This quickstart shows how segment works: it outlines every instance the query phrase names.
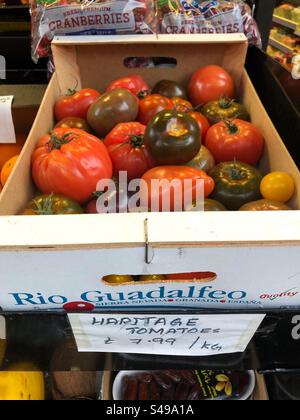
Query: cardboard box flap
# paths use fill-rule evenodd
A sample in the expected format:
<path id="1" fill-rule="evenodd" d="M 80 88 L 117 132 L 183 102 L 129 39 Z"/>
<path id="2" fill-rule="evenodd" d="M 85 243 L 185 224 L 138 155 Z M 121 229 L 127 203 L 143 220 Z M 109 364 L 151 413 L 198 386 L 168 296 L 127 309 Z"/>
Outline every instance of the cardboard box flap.
<path id="1" fill-rule="evenodd" d="M 146 247 L 146 232 L 147 232 L 149 246 L 174 248 L 195 246 L 200 247 L 220 246 L 224 247 L 239 246 L 280 246 L 300 246 L 300 212 L 293 211 L 286 217 L 285 212 L 265 212 L 259 213 L 259 218 L 257 212 L 244 212 L 240 218 L 234 212 L 190 213 L 187 218 L 185 213 L 126 214 L 97 215 L 42 216 L 36 217 L 28 216 L 0 217 L 0 251 L 15 249 L 15 250 L 41 248 L 67 249 L 98 248 L 121 248 Z M 144 227 L 147 218 L 147 228 Z"/>
<path id="2" fill-rule="evenodd" d="M 237 89 L 239 88 L 246 58 L 248 44 L 246 37 L 242 34 L 231 34 L 229 35 L 180 35 L 174 36 L 164 35 L 134 36 L 130 37 L 110 36 L 59 37 L 52 42 L 52 49 L 59 85 L 62 93 L 75 86 L 96 88 L 103 93 L 108 83 L 125 75 L 139 73 L 150 85 L 154 85 L 158 80 L 166 78 L 166 67 L 162 66 L 151 68 L 129 68 L 125 66 L 124 59 L 131 57 L 163 57 L 175 59 L 178 64 L 174 67 L 167 67 L 168 78 L 186 85 L 194 70 L 198 68 L 212 63 L 224 67 L 234 78 Z M 178 48 L 179 44 L 185 44 L 185 48 Z M 189 56 L 189 62 L 185 58 Z"/>

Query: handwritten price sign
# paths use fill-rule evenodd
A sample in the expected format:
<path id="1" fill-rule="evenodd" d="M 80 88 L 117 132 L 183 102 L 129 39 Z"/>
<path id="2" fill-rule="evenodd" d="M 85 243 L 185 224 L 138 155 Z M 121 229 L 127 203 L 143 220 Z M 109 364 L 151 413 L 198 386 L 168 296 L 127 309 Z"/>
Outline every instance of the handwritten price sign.
<path id="1" fill-rule="evenodd" d="M 181 315 L 104 315 L 82 314 L 69 314 L 69 318 L 77 344 L 79 352 L 99 352 L 149 354 L 187 356 L 206 356 L 233 353 L 244 352 L 264 318 L 266 315 L 232 315 L 201 315 L 197 316 Z"/>

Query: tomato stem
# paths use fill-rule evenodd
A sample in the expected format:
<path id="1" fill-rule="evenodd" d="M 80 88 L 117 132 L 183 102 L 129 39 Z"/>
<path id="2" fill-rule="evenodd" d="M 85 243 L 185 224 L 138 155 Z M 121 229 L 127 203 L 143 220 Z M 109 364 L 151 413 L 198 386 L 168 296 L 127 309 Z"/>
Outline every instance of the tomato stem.
<path id="1" fill-rule="evenodd" d="M 76 80 L 76 84 L 74 88 L 69 88 L 67 92 L 66 96 L 72 96 L 76 94 L 74 93 L 77 93 L 78 84 L 79 84 L 78 80 Z"/>
<path id="2" fill-rule="evenodd" d="M 228 109 L 233 105 L 235 101 L 234 99 L 230 99 L 226 97 L 222 97 L 221 99 L 220 97 L 219 104 L 220 108 L 224 109 Z"/>
<path id="3" fill-rule="evenodd" d="M 50 141 L 47 143 L 50 149 L 53 150 L 58 150 L 65 144 L 67 144 L 75 138 L 77 138 L 80 136 L 72 132 L 64 134 L 60 139 L 56 134 L 57 133 L 52 132 Z M 71 138 L 69 137 L 72 136 Z"/>
<path id="4" fill-rule="evenodd" d="M 151 94 L 151 90 L 144 90 L 140 91 L 137 95 L 138 99 L 143 99 L 150 95 Z"/>
<path id="5" fill-rule="evenodd" d="M 101 197 L 101 194 L 102 196 L 104 192 L 100 191 L 95 191 L 92 195 L 93 199 L 95 199 L 95 200 Z"/>
<path id="6" fill-rule="evenodd" d="M 53 207 L 52 209 L 53 203 L 53 193 L 46 197 L 45 199 L 42 203 L 38 203 L 40 202 L 34 200 L 34 203 L 36 207 L 36 210 L 35 210 L 38 215 L 53 215 Z"/>
<path id="7" fill-rule="evenodd" d="M 233 119 L 222 118 L 221 120 L 223 121 L 227 128 L 229 132 L 229 134 L 235 134 L 239 132 L 239 128 L 238 128 L 237 124 L 234 123 L 235 118 Z"/>
<path id="8" fill-rule="evenodd" d="M 130 138 L 130 145 L 135 148 L 138 148 L 144 146 L 144 140 L 143 142 L 144 136 L 142 135 L 132 135 Z"/>
<path id="9" fill-rule="evenodd" d="M 241 169 L 237 167 L 236 163 L 237 163 L 235 158 L 234 162 L 234 166 L 231 168 L 230 169 L 230 176 L 232 180 L 236 180 L 238 181 L 244 179 L 246 176 L 246 172 Z"/>

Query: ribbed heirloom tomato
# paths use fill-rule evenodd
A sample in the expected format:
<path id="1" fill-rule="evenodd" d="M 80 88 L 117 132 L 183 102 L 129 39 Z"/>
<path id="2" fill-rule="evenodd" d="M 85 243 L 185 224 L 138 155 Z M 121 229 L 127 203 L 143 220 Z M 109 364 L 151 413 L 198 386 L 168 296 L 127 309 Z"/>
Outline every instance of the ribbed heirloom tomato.
<path id="1" fill-rule="evenodd" d="M 143 140 L 146 127 L 138 122 L 131 122 L 129 123 L 120 123 L 108 134 L 104 141 L 113 163 L 114 174 L 117 178 L 120 171 L 126 171 L 128 180 L 139 178 L 149 169 L 154 167 L 155 163 L 148 150 L 145 146 Z"/>
<path id="2" fill-rule="evenodd" d="M 73 129 L 57 128 L 50 134 L 45 135 L 40 139 L 32 156 L 32 175 L 35 183 L 39 190 L 45 194 L 55 193 L 56 194 L 61 194 L 80 203 L 84 203 L 89 200 L 96 189 L 97 183 L 103 179 L 110 179 L 112 176 L 112 163 L 107 150 L 103 142 L 96 137 L 78 129 Z"/>

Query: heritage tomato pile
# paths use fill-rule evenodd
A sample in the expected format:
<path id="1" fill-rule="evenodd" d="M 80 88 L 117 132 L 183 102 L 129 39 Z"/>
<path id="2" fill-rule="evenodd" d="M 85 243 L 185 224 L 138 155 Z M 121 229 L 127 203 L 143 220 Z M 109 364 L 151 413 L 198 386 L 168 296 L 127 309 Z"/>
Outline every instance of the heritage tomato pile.
<path id="1" fill-rule="evenodd" d="M 71 90 L 65 95 L 58 99 L 54 107 L 55 125 L 52 131 L 39 139 L 32 157 L 32 176 L 35 184 L 41 194 L 30 202 L 21 214 L 67 214 L 121 212 L 131 211 L 127 204 L 131 195 L 121 182 L 121 176 L 126 175 L 127 183 L 136 182 L 147 186 L 146 193 L 140 192 L 144 206 L 136 204 L 135 211 L 166 211 L 162 204 L 164 199 L 164 188 L 153 188 L 153 181 L 172 183 L 168 211 L 176 211 L 180 207 L 186 211 L 199 211 L 195 205 L 197 180 L 201 180 L 204 187 L 204 211 L 247 210 L 290 210 L 287 204 L 295 192 L 295 183 L 289 174 L 280 172 L 264 174 L 259 170 L 259 164 L 264 152 L 265 141 L 260 130 L 251 123 L 251 118 L 244 105 L 234 100 L 237 94 L 234 81 L 230 74 L 219 66 L 206 66 L 195 71 L 186 87 L 168 79 L 159 81 L 151 88 L 140 75 L 127 76 L 110 82 L 104 93 L 88 88 L 76 92 Z M 186 181 L 190 181 L 191 202 L 187 206 L 184 200 Z M 105 197 L 106 208 L 97 207 L 98 197 Z M 108 181 L 117 187 L 110 191 Z"/>

